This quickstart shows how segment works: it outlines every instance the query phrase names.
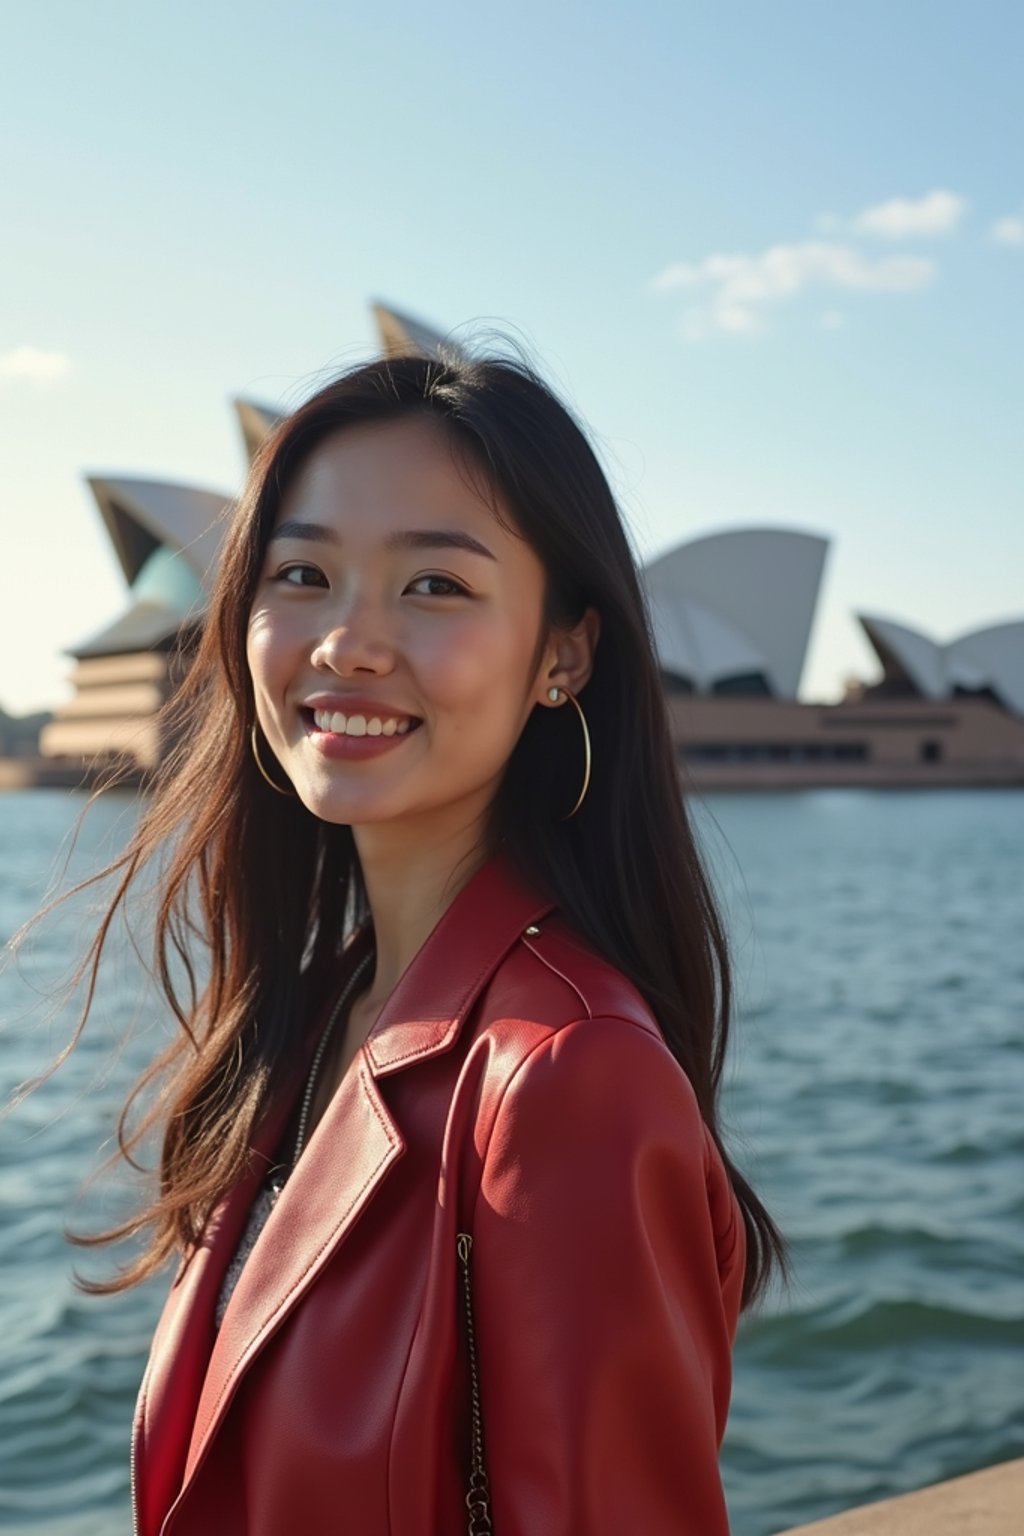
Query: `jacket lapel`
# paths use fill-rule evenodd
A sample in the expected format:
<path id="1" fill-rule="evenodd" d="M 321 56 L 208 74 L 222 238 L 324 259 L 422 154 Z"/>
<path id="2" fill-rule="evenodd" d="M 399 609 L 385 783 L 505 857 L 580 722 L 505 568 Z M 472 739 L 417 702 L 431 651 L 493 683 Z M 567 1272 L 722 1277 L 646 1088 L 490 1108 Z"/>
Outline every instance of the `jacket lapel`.
<path id="1" fill-rule="evenodd" d="M 500 854 L 489 859 L 456 895 L 402 975 L 305 1148 L 241 1274 L 209 1358 L 194 1417 L 183 1483 L 187 1484 L 203 1456 L 247 1367 L 338 1249 L 406 1149 L 406 1141 L 377 1084 L 377 1079 L 449 1050 L 483 986 L 524 929 L 551 910 L 555 902 L 523 883 Z M 157 1359 L 148 1391 L 155 1416 L 161 1403 L 195 1403 L 197 1339 L 208 1341 L 219 1288 L 262 1176 L 259 1169 L 230 1193 L 180 1281 L 181 1296 L 159 1325 Z M 284 1128 L 316 1042 L 276 1113 L 268 1117 L 255 1148 L 270 1154 Z"/>
<path id="2" fill-rule="evenodd" d="M 316 1044 L 311 1039 L 293 1074 L 270 1109 L 251 1143 L 254 1153 L 249 1170 L 211 1212 L 198 1243 L 186 1251 L 173 1280 L 152 1341 L 146 1374 L 140 1389 L 137 1418 L 132 1440 L 142 1425 L 147 1453 L 139 1490 L 142 1532 L 156 1532 L 180 1487 L 195 1410 L 209 1362 L 214 1313 L 222 1276 L 244 1227 L 248 1211 L 286 1125 Z"/>

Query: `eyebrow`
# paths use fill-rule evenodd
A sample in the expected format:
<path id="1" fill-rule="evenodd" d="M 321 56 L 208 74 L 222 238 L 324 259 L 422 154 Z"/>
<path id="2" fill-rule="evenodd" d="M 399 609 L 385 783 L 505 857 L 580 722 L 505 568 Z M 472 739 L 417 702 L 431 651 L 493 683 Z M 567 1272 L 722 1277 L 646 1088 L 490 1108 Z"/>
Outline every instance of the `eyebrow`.
<path id="1" fill-rule="evenodd" d="M 386 536 L 383 547 L 389 551 L 408 549 L 455 548 L 496 560 L 496 556 L 484 544 L 463 530 L 418 528 L 409 530 L 398 530 Z M 277 526 L 270 535 L 270 542 L 287 538 L 317 543 L 340 544 L 341 540 L 335 530 L 325 525 L 288 518 Z"/>

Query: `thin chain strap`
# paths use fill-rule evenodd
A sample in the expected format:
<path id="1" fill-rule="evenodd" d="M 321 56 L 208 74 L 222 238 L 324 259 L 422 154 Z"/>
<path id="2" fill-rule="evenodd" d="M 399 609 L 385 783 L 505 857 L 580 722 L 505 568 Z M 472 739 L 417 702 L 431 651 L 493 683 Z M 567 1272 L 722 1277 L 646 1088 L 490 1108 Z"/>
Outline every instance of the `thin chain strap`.
<path id="1" fill-rule="evenodd" d="M 469 1513 L 468 1536 L 482 1536 L 493 1531 L 490 1509 L 489 1483 L 484 1465 L 483 1432 L 476 1348 L 473 1320 L 470 1275 L 470 1256 L 473 1240 L 469 1233 L 459 1233 L 457 1237 L 457 1249 L 463 1272 L 465 1307 L 472 1395 L 471 1472 L 466 1500 Z"/>
<path id="2" fill-rule="evenodd" d="M 343 990 L 323 1032 L 312 1062 L 303 1100 L 292 1163 L 293 1169 L 299 1158 L 305 1143 L 306 1128 L 318 1077 L 320 1065 L 328 1042 L 334 1027 L 355 987 L 373 956 L 372 950 L 361 961 Z"/>

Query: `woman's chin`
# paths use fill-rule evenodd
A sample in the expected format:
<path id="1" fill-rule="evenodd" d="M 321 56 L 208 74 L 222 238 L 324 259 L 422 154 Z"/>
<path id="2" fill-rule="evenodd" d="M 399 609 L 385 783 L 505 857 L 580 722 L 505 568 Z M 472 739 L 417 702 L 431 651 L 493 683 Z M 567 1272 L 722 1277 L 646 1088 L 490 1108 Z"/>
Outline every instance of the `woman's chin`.
<path id="1" fill-rule="evenodd" d="M 331 824 L 354 826 L 384 822 L 394 819 L 399 814 L 393 796 L 380 791 L 374 793 L 368 789 L 362 793 L 353 793 L 350 788 L 317 780 L 295 783 L 298 795 L 308 811 L 318 819 Z"/>

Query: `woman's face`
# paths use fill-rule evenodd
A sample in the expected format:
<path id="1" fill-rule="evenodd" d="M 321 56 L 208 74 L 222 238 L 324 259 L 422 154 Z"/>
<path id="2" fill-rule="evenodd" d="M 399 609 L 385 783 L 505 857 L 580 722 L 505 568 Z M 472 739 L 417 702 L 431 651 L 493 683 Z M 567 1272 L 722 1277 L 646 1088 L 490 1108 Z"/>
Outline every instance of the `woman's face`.
<path id="1" fill-rule="evenodd" d="M 422 818 L 455 829 L 477 828 L 530 712 L 538 702 L 545 708 L 551 680 L 577 686 L 571 670 L 558 669 L 559 647 L 551 644 L 530 672 L 542 616 L 544 571 L 527 542 L 502 528 L 458 464 L 442 424 L 427 415 L 343 429 L 314 450 L 283 495 L 250 615 L 247 649 L 260 728 L 307 809 L 327 822 L 356 825 Z"/>

